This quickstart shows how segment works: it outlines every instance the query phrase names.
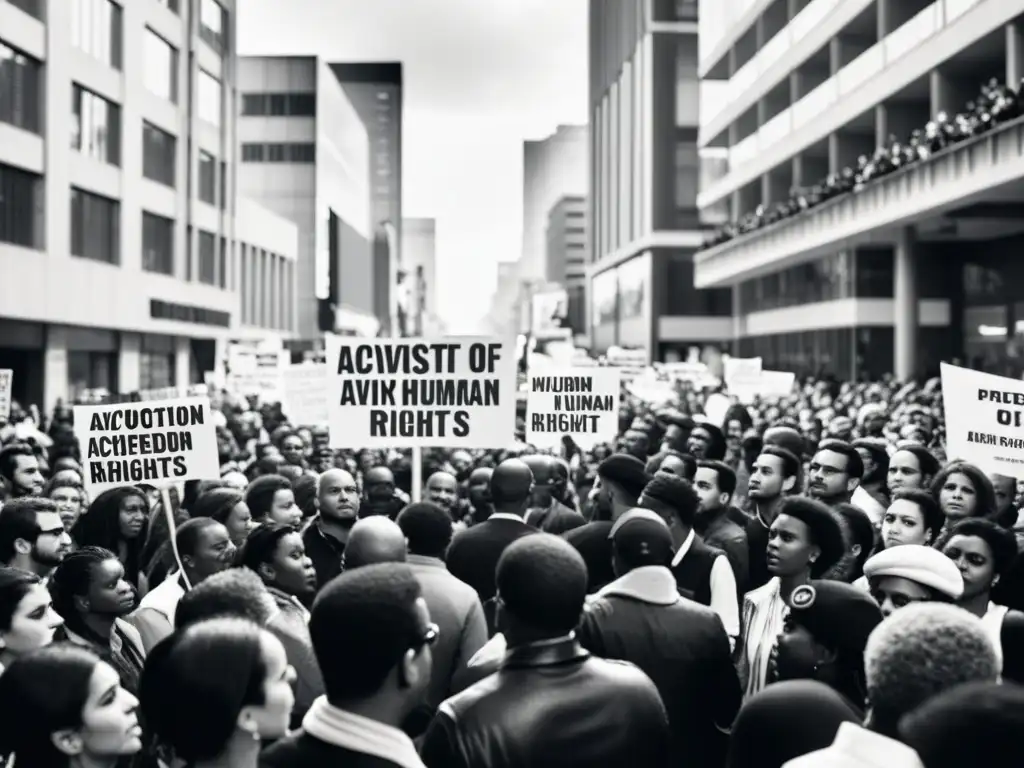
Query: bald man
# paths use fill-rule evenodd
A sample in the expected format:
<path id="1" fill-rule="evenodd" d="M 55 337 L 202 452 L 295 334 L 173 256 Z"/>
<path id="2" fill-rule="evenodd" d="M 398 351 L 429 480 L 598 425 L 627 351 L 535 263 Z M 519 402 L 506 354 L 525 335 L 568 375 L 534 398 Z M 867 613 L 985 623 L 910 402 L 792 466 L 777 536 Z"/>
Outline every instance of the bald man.
<path id="1" fill-rule="evenodd" d="M 493 629 L 493 603 L 487 603 L 495 597 L 495 570 L 499 558 L 509 544 L 537 531 L 525 523 L 523 518 L 529 504 L 534 477 L 528 465 L 519 459 L 506 459 L 493 470 L 490 480 L 490 493 L 494 511 L 487 520 L 456 535 L 449 547 L 446 559 L 449 572 L 475 589 L 484 605 L 489 627 Z"/>
<path id="2" fill-rule="evenodd" d="M 536 453 L 523 459 L 532 472 L 534 479 L 534 485 L 531 495 L 531 506 L 525 519 L 528 524 L 542 531 L 558 535 L 582 526 L 587 522 L 583 515 L 559 501 L 558 496 L 566 490 L 562 483 L 567 483 L 568 477 L 567 471 L 563 476 L 557 459 L 551 456 Z"/>
<path id="3" fill-rule="evenodd" d="M 396 488 L 394 475 L 388 467 L 378 466 L 366 471 L 363 478 L 363 500 L 360 506 L 358 517 L 384 516 L 390 519 L 394 520 L 405 504 L 396 494 Z"/>
<path id="4" fill-rule="evenodd" d="M 443 509 L 451 515 L 453 520 L 457 520 L 458 482 L 452 474 L 443 471 L 439 471 L 432 474 L 428 479 L 423 490 L 423 500 L 435 504 Z"/>
<path id="5" fill-rule="evenodd" d="M 395 522 L 385 517 L 379 515 L 360 520 L 353 526 L 344 555 L 344 569 L 349 570 L 368 565 L 393 562 L 405 562 L 407 557 L 407 547 L 405 535 Z"/>
<path id="6" fill-rule="evenodd" d="M 334 468 L 322 473 L 318 479 L 317 490 L 318 515 L 312 520 L 303 533 L 303 538 L 307 555 L 311 558 L 317 577 L 317 583 L 322 586 L 341 573 L 343 555 L 352 529 L 357 519 L 360 506 L 360 496 L 358 486 L 352 474 L 345 470 Z"/>

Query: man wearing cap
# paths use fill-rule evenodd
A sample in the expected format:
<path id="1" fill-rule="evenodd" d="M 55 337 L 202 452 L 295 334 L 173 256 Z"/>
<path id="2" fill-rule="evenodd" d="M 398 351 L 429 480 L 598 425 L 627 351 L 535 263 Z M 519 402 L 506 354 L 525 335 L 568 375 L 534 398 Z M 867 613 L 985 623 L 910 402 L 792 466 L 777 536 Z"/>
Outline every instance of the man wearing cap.
<path id="1" fill-rule="evenodd" d="M 725 628 L 716 613 L 679 595 L 674 578 L 668 566 L 673 556 L 673 538 L 669 527 L 657 513 L 643 509 L 633 509 L 618 519 L 610 529 L 613 569 L 618 578 L 590 598 L 577 633 L 580 643 L 596 656 L 629 661 L 644 671 L 657 687 L 668 713 L 673 742 L 673 754 L 688 766 L 699 768 L 720 768 L 726 754 L 728 732 L 741 702 L 741 692 Z"/>
<path id="2" fill-rule="evenodd" d="M 615 578 L 612 568 L 612 548 L 608 537 L 613 521 L 635 506 L 649 479 L 643 463 L 632 455 L 616 453 L 603 460 L 597 469 L 598 477 L 595 487 L 595 517 L 588 523 L 564 534 L 564 538 L 580 552 L 588 568 L 588 590 L 592 593 Z"/>

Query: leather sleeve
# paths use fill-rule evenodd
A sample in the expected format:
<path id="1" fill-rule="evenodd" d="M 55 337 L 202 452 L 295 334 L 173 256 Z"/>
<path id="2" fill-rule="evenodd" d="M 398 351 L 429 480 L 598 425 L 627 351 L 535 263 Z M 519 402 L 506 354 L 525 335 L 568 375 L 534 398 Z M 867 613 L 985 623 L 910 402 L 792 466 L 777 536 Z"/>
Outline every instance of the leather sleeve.
<path id="1" fill-rule="evenodd" d="M 443 704 L 429 725 L 423 738 L 420 754 L 426 768 L 470 768 L 470 764 L 465 758 L 460 744 L 456 725 L 452 717 Z"/>

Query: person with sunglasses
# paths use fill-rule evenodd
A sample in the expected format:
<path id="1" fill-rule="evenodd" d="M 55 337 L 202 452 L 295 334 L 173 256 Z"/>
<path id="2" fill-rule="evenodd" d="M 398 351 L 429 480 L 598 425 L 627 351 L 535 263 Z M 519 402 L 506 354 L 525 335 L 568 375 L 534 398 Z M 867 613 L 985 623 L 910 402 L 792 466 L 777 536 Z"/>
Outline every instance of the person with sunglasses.
<path id="1" fill-rule="evenodd" d="M 432 668 L 432 648 L 441 633 L 432 621 L 417 578 L 408 564 L 391 562 L 363 566 L 340 574 L 321 589 L 311 611 L 309 630 L 324 682 L 325 696 L 318 698 L 303 719 L 301 729 L 265 749 L 260 758 L 261 768 L 310 768 L 323 765 L 367 765 L 424 768 L 412 740 L 400 729 L 403 722 L 426 697 Z"/>

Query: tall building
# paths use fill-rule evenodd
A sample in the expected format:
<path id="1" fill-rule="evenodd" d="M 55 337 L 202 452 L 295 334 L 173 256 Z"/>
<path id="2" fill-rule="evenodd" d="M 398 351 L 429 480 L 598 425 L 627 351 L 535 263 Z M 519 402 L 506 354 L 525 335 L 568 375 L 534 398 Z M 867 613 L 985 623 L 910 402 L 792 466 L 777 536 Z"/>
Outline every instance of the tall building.
<path id="1" fill-rule="evenodd" d="M 549 212 L 547 225 L 546 278 L 547 282 L 561 284 L 565 289 L 568 301 L 567 318 L 575 336 L 584 336 L 588 333 L 586 318 L 586 268 L 590 261 L 586 219 L 587 211 L 587 199 L 581 196 L 566 196 L 559 199 Z"/>
<path id="2" fill-rule="evenodd" d="M 84 390 L 105 389 L 113 393 L 195 384 L 222 359 L 227 340 L 237 335 L 289 336 L 293 330 L 294 297 L 289 291 L 298 235 L 295 225 L 236 199 L 235 51 L 236 2 L 115 2 L 108 0 L 0 0 L 0 273 L 0 368 L 14 368 L 14 398 L 49 409 L 60 399 L 73 402 Z M 260 273 L 246 272 L 248 248 L 260 252 Z M 256 314 L 240 316 L 243 296 L 262 307 Z"/>
<path id="3" fill-rule="evenodd" d="M 1024 199 L 1024 127 L 1013 121 L 833 200 L 705 249 L 697 258 L 696 281 L 702 287 L 730 287 L 736 300 L 739 352 L 763 357 L 765 365 L 804 373 L 823 368 L 844 378 L 893 372 L 900 378 L 936 371 L 939 360 L 957 357 L 988 370 L 1019 370 L 1024 354 L 1024 312 L 1015 290 L 1024 274 L 1021 204 Z M 725 208 L 732 221 L 787 201 L 791 188 L 811 188 L 895 139 L 902 141 L 940 112 L 955 116 L 991 77 L 1016 87 L 1024 75 L 1023 0 L 846 0 L 715 1 L 702 4 L 700 73 L 722 96 L 702 117 L 700 144 L 728 154 L 727 171 L 700 192 L 701 209 Z"/>
<path id="4" fill-rule="evenodd" d="M 242 156 L 238 177 L 240 191 L 297 224 L 301 233 L 298 267 L 298 319 L 301 342 L 292 346 L 297 350 L 317 346 L 324 330 L 357 335 L 375 335 L 383 320 L 375 314 L 370 193 L 370 146 L 366 127 L 327 63 L 313 56 L 253 56 L 239 58 L 238 74 L 241 108 L 238 130 Z"/>
<path id="5" fill-rule="evenodd" d="M 498 262 L 496 284 L 487 319 L 490 333 L 503 338 L 514 337 L 519 331 L 520 320 L 519 311 L 519 304 L 521 288 L 520 260 L 512 261 Z"/>
<path id="6" fill-rule="evenodd" d="M 438 316 L 436 293 L 437 286 L 436 265 L 436 221 L 431 218 L 406 218 L 402 225 L 402 248 L 403 260 L 401 286 L 408 286 L 405 299 L 400 302 L 404 307 L 403 311 L 407 318 L 406 327 L 409 336 L 422 336 L 431 319 Z"/>
<path id="7" fill-rule="evenodd" d="M 587 190 L 587 127 L 562 125 L 546 139 L 523 142 L 524 164 L 523 238 L 520 271 L 524 278 L 543 280 L 545 271 L 547 215 L 558 200 L 567 195 L 585 195 Z"/>
<path id="8" fill-rule="evenodd" d="M 696 203 L 701 162 L 696 143 L 699 121 L 697 0 L 591 0 L 589 56 L 590 96 L 590 214 L 593 263 L 590 268 L 591 346 L 599 353 L 614 345 L 646 351 L 649 360 L 685 360 L 691 347 L 728 346 L 733 334 L 729 290 L 697 290 L 694 285 L 694 254 L 705 239 Z"/>
<path id="9" fill-rule="evenodd" d="M 401 62 L 364 62 L 360 63 L 334 63 L 330 66 L 366 126 L 370 141 L 371 203 L 371 224 L 373 229 L 374 273 L 374 312 L 381 321 L 387 334 L 396 331 L 399 268 L 404 264 L 400 246 L 403 241 L 402 224 L 402 151 L 403 71 Z"/>

